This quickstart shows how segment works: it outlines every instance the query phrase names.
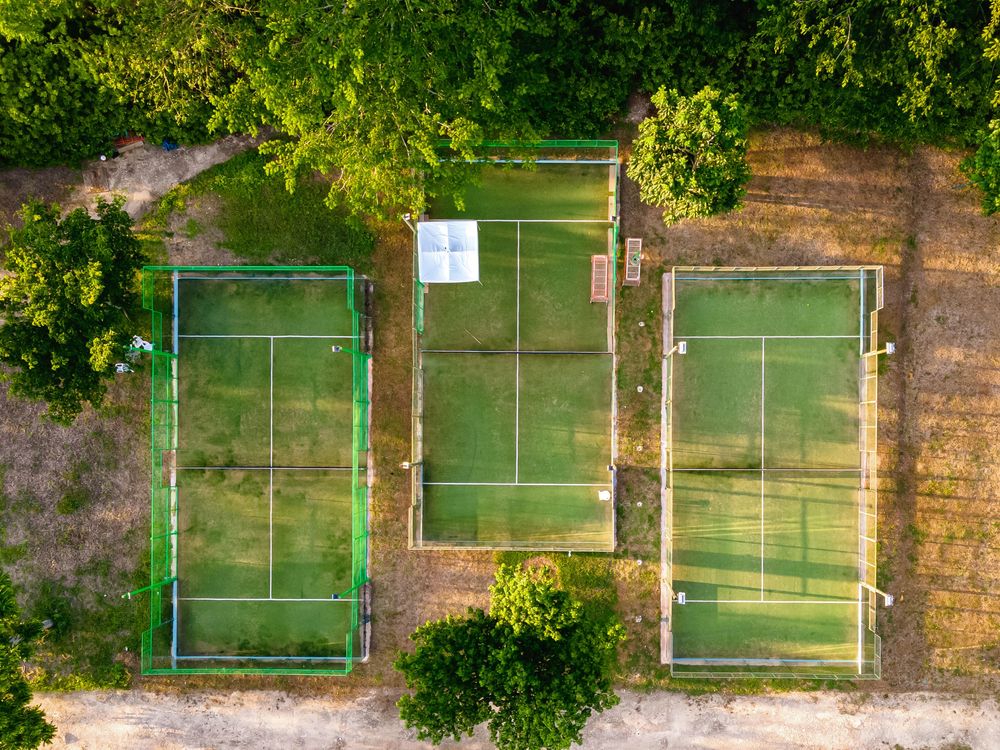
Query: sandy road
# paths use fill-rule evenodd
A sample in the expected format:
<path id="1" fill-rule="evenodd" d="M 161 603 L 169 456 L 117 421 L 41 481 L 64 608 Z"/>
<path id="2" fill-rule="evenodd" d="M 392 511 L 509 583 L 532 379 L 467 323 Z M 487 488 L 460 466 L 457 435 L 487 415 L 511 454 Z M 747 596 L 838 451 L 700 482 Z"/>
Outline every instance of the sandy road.
<path id="1" fill-rule="evenodd" d="M 816 693 L 742 697 L 690 697 L 669 693 L 623 693 L 621 705 L 592 721 L 585 735 L 585 748 L 644 750 L 671 748 L 718 750 L 729 748 L 907 748 L 973 748 L 987 750 L 1000 747 L 1000 708 L 994 700 L 975 702 L 916 693 L 884 697 L 873 694 Z M 58 727 L 56 747 L 109 750 L 137 750 L 191 748 L 349 748 L 405 750 L 426 746 L 400 724 L 393 705 L 395 694 L 374 690 L 349 703 L 297 697 L 275 692 L 246 692 L 176 695 L 129 691 L 38 695 L 37 700 Z M 491 747 L 483 730 L 457 746 L 467 750 Z"/>

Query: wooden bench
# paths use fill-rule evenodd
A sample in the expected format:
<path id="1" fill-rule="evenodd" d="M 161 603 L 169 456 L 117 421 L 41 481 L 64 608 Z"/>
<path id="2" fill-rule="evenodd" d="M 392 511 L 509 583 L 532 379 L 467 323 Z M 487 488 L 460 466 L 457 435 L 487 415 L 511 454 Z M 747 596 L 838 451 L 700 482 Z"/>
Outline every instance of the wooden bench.
<path id="1" fill-rule="evenodd" d="M 609 260 L 607 255 L 592 255 L 592 262 L 591 291 L 591 302 L 603 302 L 607 303 L 609 300 Z"/>
<path id="2" fill-rule="evenodd" d="M 638 286 L 640 284 L 641 266 L 642 242 L 641 238 L 628 238 L 626 241 L 626 260 L 625 275 L 623 281 L 624 285 Z"/>

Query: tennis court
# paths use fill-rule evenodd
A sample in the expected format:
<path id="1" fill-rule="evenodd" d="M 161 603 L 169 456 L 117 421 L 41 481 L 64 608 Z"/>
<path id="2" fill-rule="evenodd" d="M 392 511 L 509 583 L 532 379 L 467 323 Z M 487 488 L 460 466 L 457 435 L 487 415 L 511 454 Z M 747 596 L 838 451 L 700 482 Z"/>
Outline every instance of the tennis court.
<path id="1" fill-rule="evenodd" d="M 498 165 L 484 166 L 481 187 L 471 190 L 461 211 L 447 202 L 432 207 L 429 219 L 474 219 L 478 222 L 479 282 L 415 285 L 413 504 L 410 521 L 411 546 L 594 550 L 614 549 L 613 462 L 614 367 L 613 302 L 590 302 L 592 255 L 613 256 L 616 228 L 617 158 L 609 158 L 539 163 L 534 170 Z"/>
<path id="2" fill-rule="evenodd" d="M 144 271 L 144 303 L 153 315 L 153 514 L 150 630 L 143 639 L 144 673 L 207 671 L 345 673 L 367 654 L 367 443 L 369 362 L 363 316 L 366 282 L 341 267 L 229 268 L 155 267 Z"/>
<path id="3" fill-rule="evenodd" d="M 799 269 L 723 269 L 677 268 L 665 278 L 665 325 L 664 570 L 669 572 L 664 659 L 678 676 L 819 676 L 876 677 L 880 672 L 880 643 L 875 631 L 875 462 L 877 351 L 877 312 L 882 302 L 881 267 Z"/>

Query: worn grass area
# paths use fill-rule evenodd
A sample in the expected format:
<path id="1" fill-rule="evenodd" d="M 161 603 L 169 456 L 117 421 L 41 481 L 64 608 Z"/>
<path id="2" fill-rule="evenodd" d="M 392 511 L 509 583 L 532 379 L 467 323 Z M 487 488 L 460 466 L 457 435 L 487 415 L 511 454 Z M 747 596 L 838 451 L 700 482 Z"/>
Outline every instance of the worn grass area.
<path id="1" fill-rule="evenodd" d="M 920 688 L 988 693 L 1000 685 L 996 612 L 1000 609 L 1000 527 L 995 520 L 1000 514 L 1000 446 L 988 436 L 1000 433 L 997 330 L 1000 305 L 992 291 L 1000 284 L 1000 221 L 978 215 L 977 199 L 955 168 L 961 155 L 923 147 L 907 154 L 888 148 L 855 149 L 827 143 L 812 134 L 781 130 L 753 135 L 749 157 L 754 174 L 743 210 L 725 216 L 664 227 L 658 210 L 640 205 L 634 183 L 623 180 L 623 235 L 645 237 L 644 283 L 671 265 L 798 265 L 881 263 L 886 267 L 886 307 L 880 316 L 880 340 L 897 341 L 897 354 L 883 362 L 880 386 L 880 585 L 898 596 L 895 607 L 877 613 L 883 641 L 883 680 L 870 688 L 896 690 Z M 622 433 L 623 446 L 633 441 Z"/>
<path id="2" fill-rule="evenodd" d="M 1000 352 L 996 327 L 1000 314 L 1000 221 L 979 216 L 976 198 L 954 168 L 961 155 L 923 148 L 908 154 L 886 148 L 860 150 L 825 143 L 812 134 L 781 130 L 753 135 L 749 157 L 754 173 L 744 210 L 726 216 L 664 228 L 658 209 L 640 206 L 635 186 L 623 178 L 623 237 L 644 237 L 643 285 L 619 291 L 617 314 L 619 406 L 619 493 L 616 555 L 549 555 L 565 568 L 578 564 L 598 602 L 617 610 L 629 634 L 619 654 L 619 681 L 640 688 L 668 687 L 693 692 L 745 693 L 822 686 L 803 682 L 672 680 L 659 664 L 658 558 L 659 554 L 659 273 L 674 264 L 743 265 L 885 263 L 887 306 L 880 319 L 881 336 L 899 343 L 896 356 L 885 361 L 880 388 L 880 583 L 898 596 L 894 609 L 878 611 L 884 642 L 884 680 L 858 689 L 954 691 L 992 696 L 1000 684 L 1000 644 L 995 613 L 1000 609 L 1000 445 L 991 437 L 1000 433 Z M 7 463 L 5 519 L 8 548 L 26 544 L 26 554 L 11 565 L 25 601 L 40 596 L 40 581 L 62 578 L 85 593 L 58 598 L 77 610 L 75 635 L 56 641 L 46 662 L 55 674 L 72 675 L 107 669 L 136 649 L 145 614 L 143 602 L 116 603 L 147 550 L 148 466 L 145 451 L 148 388 L 139 379 L 114 399 L 108 415 L 87 417 L 70 430 L 38 422 L 38 409 L 7 398 L 0 409 L 0 462 Z M 493 552 L 411 552 L 407 550 L 408 474 L 397 466 L 409 457 L 411 271 L 409 230 L 395 224 L 376 227 L 377 243 L 371 266 L 375 279 L 376 349 L 372 435 L 377 479 L 372 498 L 372 575 L 375 582 L 372 659 L 348 678 L 203 677 L 142 679 L 143 687 L 160 690 L 281 688 L 303 693 L 342 694 L 378 685 L 403 686 L 390 664 L 414 628 L 426 620 L 485 605 L 495 563 Z M 216 222 L 222 199 L 208 191 L 171 219 L 161 251 L 171 262 L 231 262 L 240 260 L 217 245 L 225 239 Z M 105 453 L 115 460 L 80 477 L 94 498 L 70 516 L 54 512 L 75 459 Z M 184 229 L 190 217 L 199 222 L 193 238 Z M 849 691 L 850 682 L 824 685 Z"/>
<path id="3" fill-rule="evenodd" d="M 145 610 L 121 599 L 121 594 L 148 580 L 148 493 L 147 478 L 148 410 L 141 376 L 132 376 L 113 385 L 107 406 L 99 412 L 87 409 L 71 428 L 58 426 L 41 419 L 42 406 L 11 397 L 4 386 L 0 386 L 0 562 L 13 578 L 20 603 L 27 614 L 53 621 L 29 673 L 38 688 L 68 690 L 127 686 L 130 670 L 136 666 L 139 634 L 147 620 Z"/>
<path id="4" fill-rule="evenodd" d="M 340 210 L 331 210 L 325 205 L 330 183 L 317 177 L 302 178 L 292 195 L 287 192 L 283 175 L 265 175 L 265 158 L 255 151 L 248 151 L 204 172 L 190 181 L 178 186 L 162 197 L 144 223 L 145 232 L 163 237 L 174 250 L 183 252 L 187 256 L 173 262 L 195 262 L 196 257 L 206 260 L 204 249 L 208 245 L 210 262 L 217 262 L 219 249 L 247 262 L 264 263 L 350 265 L 361 271 L 369 270 L 374 240 L 372 233 L 363 223 Z"/>

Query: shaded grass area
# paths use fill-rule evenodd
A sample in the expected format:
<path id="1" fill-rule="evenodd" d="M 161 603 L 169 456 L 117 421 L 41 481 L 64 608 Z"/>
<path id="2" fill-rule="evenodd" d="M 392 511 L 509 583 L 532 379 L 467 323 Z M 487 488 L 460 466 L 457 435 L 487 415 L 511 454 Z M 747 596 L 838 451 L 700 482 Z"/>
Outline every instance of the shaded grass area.
<path id="1" fill-rule="evenodd" d="M 369 269 L 374 237 L 364 223 L 344 211 L 330 209 L 325 203 L 330 183 L 315 177 L 304 177 L 295 187 L 295 193 L 287 192 L 283 175 L 266 175 L 264 169 L 267 160 L 255 151 L 248 151 L 210 169 L 171 190 L 158 203 L 144 224 L 148 232 L 166 231 L 172 214 L 181 216 L 202 197 L 214 196 L 221 202 L 212 223 L 225 235 L 219 245 L 252 263 L 346 264 L 362 271 Z M 198 219 L 188 218 L 184 229 L 189 238 L 196 236 L 203 230 Z"/>
<path id="2" fill-rule="evenodd" d="M 572 549 L 611 549 L 611 504 L 596 497 L 598 489 L 611 489 L 609 484 L 603 488 L 563 486 L 546 487 L 526 486 L 425 486 L 423 525 L 425 540 L 453 545 L 514 546 Z"/>
<path id="3" fill-rule="evenodd" d="M 314 467 L 350 467 L 353 443 L 352 356 L 330 350 L 332 334 L 350 335 L 346 287 L 340 281 L 269 279 L 184 280 L 180 288 L 178 486 L 178 639 L 186 655 L 343 656 L 355 603 L 319 607 L 346 593 L 352 582 L 352 472 Z M 264 601 L 207 601 L 203 599 L 235 599 Z M 207 666 L 194 659 L 187 667 Z"/>
<path id="4" fill-rule="evenodd" d="M 510 165 L 499 167 L 488 166 L 481 170 L 477 183 L 467 188 L 462 206 L 458 207 L 451 199 L 440 200 L 432 207 L 431 218 L 516 219 L 608 220 L 609 175 L 610 165 L 563 164 L 542 164 L 529 167 Z"/>
<path id="5" fill-rule="evenodd" d="M 142 557 L 131 571 L 120 570 L 110 549 L 77 564 L 71 575 L 64 575 L 50 566 L 40 567 L 37 540 L 12 529 L 48 527 L 53 522 L 62 528 L 53 542 L 57 549 L 66 551 L 76 545 L 76 540 L 87 535 L 86 529 L 78 526 L 89 522 L 79 516 L 96 498 L 91 486 L 92 463 L 77 459 L 59 481 L 61 496 L 54 506 L 57 521 L 51 520 L 52 509 L 47 510 L 41 500 L 27 489 L 10 495 L 5 486 L 7 466 L 0 463 L 0 565 L 18 567 L 20 581 L 14 588 L 26 616 L 50 621 L 51 627 L 46 631 L 28 670 L 29 680 L 36 690 L 69 690 L 123 688 L 130 684 L 128 649 L 137 649 L 146 618 L 144 609 L 121 599 L 121 593 L 144 583 L 148 578 L 148 558 Z M 134 547 L 142 532 L 130 529 L 119 543 L 127 547 Z M 13 544 L 8 535 L 9 528 L 24 540 Z M 113 454 L 104 457 L 113 462 Z"/>
<path id="6" fill-rule="evenodd" d="M 350 631 L 352 602 L 273 602 L 181 601 L 179 616 L 179 647 L 182 655 L 269 656 L 304 657 L 342 656 L 346 654 L 346 639 Z M 181 663 L 188 668 L 201 666 L 197 660 Z M 254 666 L 266 666 L 268 662 L 260 662 Z M 316 668 L 323 668 L 322 664 L 312 664 Z"/>
<path id="7" fill-rule="evenodd" d="M 834 278 L 811 281 L 803 278 L 811 275 L 806 273 L 780 280 L 730 280 L 732 275 L 728 272 L 706 273 L 679 270 L 675 283 L 674 334 L 677 339 L 699 335 L 745 335 L 754 336 L 793 335 L 859 335 L 860 280 L 856 272 L 854 278 L 841 278 L 841 271 Z"/>
<path id="8" fill-rule="evenodd" d="M 260 272 L 253 274 L 256 278 L 212 277 L 180 277 L 178 284 L 180 334 L 249 335 L 352 336 L 352 323 L 347 301 L 347 281 L 322 277 L 343 274 L 304 270 L 290 274 L 301 278 L 283 279 L 278 271 L 269 276 Z"/>

